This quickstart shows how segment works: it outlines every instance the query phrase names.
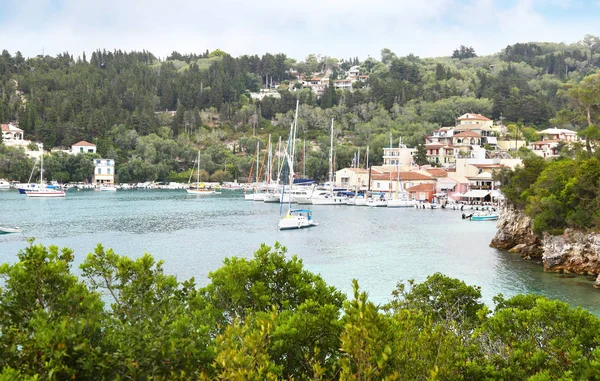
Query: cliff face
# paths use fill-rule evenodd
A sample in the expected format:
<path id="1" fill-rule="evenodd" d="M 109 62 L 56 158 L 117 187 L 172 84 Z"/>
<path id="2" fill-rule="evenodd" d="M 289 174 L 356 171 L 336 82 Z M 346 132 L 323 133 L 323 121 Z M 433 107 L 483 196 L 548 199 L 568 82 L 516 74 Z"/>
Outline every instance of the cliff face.
<path id="1" fill-rule="evenodd" d="M 492 247 L 520 253 L 523 257 L 530 258 L 541 258 L 543 253 L 541 242 L 538 236 L 533 232 L 532 227 L 531 219 L 522 212 L 510 207 L 504 207 L 497 224 L 497 232 L 490 245 Z"/>
<path id="2" fill-rule="evenodd" d="M 590 275 L 599 275 L 593 287 L 600 288 L 600 234 L 591 232 L 584 232 L 568 229 L 561 236 L 553 236 L 545 233 L 541 240 L 532 230 L 531 219 L 522 212 L 511 208 L 504 208 L 497 225 L 498 230 L 490 245 L 497 248 L 519 253 L 526 258 L 541 258 L 544 266 L 545 271 L 571 273 Z"/>

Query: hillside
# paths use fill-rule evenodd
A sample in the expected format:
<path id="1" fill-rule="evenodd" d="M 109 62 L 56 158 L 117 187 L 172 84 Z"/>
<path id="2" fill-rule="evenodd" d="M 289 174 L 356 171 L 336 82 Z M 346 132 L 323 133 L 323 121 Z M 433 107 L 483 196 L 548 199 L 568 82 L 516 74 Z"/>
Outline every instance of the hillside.
<path id="1" fill-rule="evenodd" d="M 163 180 L 176 177 L 178 172 L 191 166 L 198 147 L 203 147 L 203 162 L 210 175 L 221 169 L 220 177 L 245 177 L 258 139 L 264 148 L 269 133 L 276 139 L 287 134 L 297 97 L 301 103 L 299 124 L 300 138 L 309 140 L 307 145 L 323 148 L 307 150 L 306 166 L 309 176 L 323 177 L 326 171 L 322 156 L 327 148 L 328 119 L 335 118 L 337 167 L 348 166 L 357 148 L 371 146 L 374 165 L 381 159 L 381 148 L 388 143 L 390 132 L 411 146 L 421 142 L 424 135 L 443 125 L 453 124 L 456 117 L 466 112 L 480 113 L 507 123 L 517 123 L 538 129 L 547 127 L 560 110 L 568 108 L 568 100 L 560 95 L 560 89 L 569 81 L 577 82 L 600 67 L 600 43 L 597 37 L 587 36 L 578 44 L 537 43 L 515 44 L 494 55 L 479 57 L 464 47 L 454 53 L 455 57 L 421 58 L 414 56 L 398 57 L 388 49 L 383 49 L 381 60 L 338 59 L 311 55 L 299 63 L 283 54 L 233 57 L 219 50 L 198 55 L 184 55 L 174 52 L 165 60 L 159 60 L 150 52 L 95 51 L 90 56 L 74 57 L 69 54 L 25 58 L 18 52 L 12 55 L 5 50 L 0 57 L 0 123 L 17 122 L 27 138 L 43 142 L 45 147 L 68 146 L 83 139 L 97 143 L 100 156 L 116 158 L 121 181 Z M 320 98 L 298 79 L 329 75 L 331 85 L 336 78 L 345 78 L 352 66 L 358 66 L 365 80 L 354 83 L 352 91 L 325 89 Z M 280 98 L 266 97 L 261 100 L 252 99 L 250 93 L 271 86 L 279 90 Z M 21 178 L 26 168 L 18 172 L 0 163 L 0 177 Z M 571 121 L 571 129 L 583 127 Z M 0 148 L 0 155 L 7 155 L 6 149 Z"/>

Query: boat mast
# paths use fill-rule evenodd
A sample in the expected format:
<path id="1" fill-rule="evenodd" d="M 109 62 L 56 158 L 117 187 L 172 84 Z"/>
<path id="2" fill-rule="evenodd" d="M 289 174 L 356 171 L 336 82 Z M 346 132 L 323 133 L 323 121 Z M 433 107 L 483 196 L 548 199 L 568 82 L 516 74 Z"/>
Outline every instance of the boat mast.
<path id="1" fill-rule="evenodd" d="M 41 151 L 40 162 L 40 188 L 43 184 L 43 157 L 44 153 L 43 148 L 43 143 L 40 147 Z"/>
<path id="2" fill-rule="evenodd" d="M 291 146 L 291 159 L 289 164 L 290 166 L 289 171 L 290 169 L 290 183 L 289 181 L 290 186 L 293 186 L 294 182 L 294 174 L 295 176 L 294 167 L 295 151 L 296 147 L 295 143 L 296 139 L 297 129 L 298 114 L 299 104 L 299 99 L 297 99 L 295 115 L 294 121 L 292 129 L 292 141 L 290 142 Z"/>
<path id="3" fill-rule="evenodd" d="M 332 188 L 333 188 L 333 182 L 332 184 L 333 178 L 332 180 L 333 174 L 333 132 L 334 120 L 332 117 L 331 122 L 330 145 L 329 162 L 329 181 Z"/>
<path id="4" fill-rule="evenodd" d="M 392 193 L 392 171 L 390 168 L 389 189 L 389 196 L 391 199 Z M 392 134 L 390 131 L 390 153 L 393 158 L 393 147 L 392 138 Z"/>
<path id="5" fill-rule="evenodd" d="M 268 165 L 267 172 L 267 184 L 270 184 L 272 180 L 272 172 L 271 168 L 272 160 L 272 155 L 271 138 L 271 134 L 269 134 L 268 143 L 268 154 L 267 167 Z"/>
<path id="6" fill-rule="evenodd" d="M 371 169 L 369 165 L 369 146 L 367 146 L 366 159 L 366 164 L 368 171 L 368 194 L 371 190 Z"/>
<path id="7" fill-rule="evenodd" d="M 198 187 L 200 183 L 199 177 L 200 179 L 200 150 L 198 150 L 198 160 L 197 158 L 198 164 L 197 173 L 197 177 Z"/>
<path id="8" fill-rule="evenodd" d="M 400 148 L 402 145 L 402 137 L 400 137 L 399 140 L 398 150 L 397 169 L 397 196 L 398 194 L 401 186 L 400 171 Z M 404 195 L 404 191 L 402 188 L 403 193 Z"/>
<path id="9" fill-rule="evenodd" d="M 259 166 L 259 148 L 260 142 L 257 142 L 256 155 L 256 174 L 255 179 L 256 187 L 258 187 L 259 179 L 259 174 L 258 170 Z"/>
<path id="10" fill-rule="evenodd" d="M 306 164 L 305 166 L 306 162 L 305 152 L 306 148 L 306 142 L 304 139 L 303 146 L 303 151 L 302 162 L 303 166 L 302 171 L 302 177 L 305 178 L 306 178 L 305 170 Z"/>

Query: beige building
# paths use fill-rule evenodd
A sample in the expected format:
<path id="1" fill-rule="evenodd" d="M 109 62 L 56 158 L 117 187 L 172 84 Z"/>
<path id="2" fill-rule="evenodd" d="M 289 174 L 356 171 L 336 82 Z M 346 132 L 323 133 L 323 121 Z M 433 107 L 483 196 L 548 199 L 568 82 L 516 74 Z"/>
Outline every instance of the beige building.
<path id="1" fill-rule="evenodd" d="M 93 182 L 96 184 L 114 184 L 115 170 L 115 164 L 114 160 L 110 159 L 94 159 L 95 168 L 94 171 L 94 177 Z"/>
<path id="2" fill-rule="evenodd" d="M 351 189 L 357 187 L 366 189 L 368 185 L 368 176 L 369 178 L 368 170 L 360 168 L 346 168 L 336 171 L 335 176 L 335 184 Z"/>

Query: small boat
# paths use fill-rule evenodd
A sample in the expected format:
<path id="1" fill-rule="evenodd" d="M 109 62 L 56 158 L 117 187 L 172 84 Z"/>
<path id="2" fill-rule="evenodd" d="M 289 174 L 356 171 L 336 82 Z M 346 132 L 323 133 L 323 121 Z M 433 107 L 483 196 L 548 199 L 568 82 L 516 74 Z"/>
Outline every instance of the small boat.
<path id="1" fill-rule="evenodd" d="M 117 189 L 115 186 L 111 185 L 102 185 L 97 189 L 101 192 L 108 192 L 117 191 Z"/>
<path id="2" fill-rule="evenodd" d="M 10 189 L 10 183 L 4 179 L 0 179 L 0 190 L 6 190 Z"/>
<path id="3" fill-rule="evenodd" d="M 42 188 L 42 189 L 31 191 L 27 191 L 25 192 L 28 197 L 43 197 L 47 198 L 52 197 L 64 197 L 66 196 L 65 192 L 61 190 L 57 190 L 46 188 Z"/>
<path id="4" fill-rule="evenodd" d="M 312 211 L 307 209 L 294 209 L 289 211 L 285 217 L 279 221 L 279 230 L 286 230 L 306 228 L 316 226 L 318 226 L 318 223 L 314 222 L 312 218 Z"/>
<path id="5" fill-rule="evenodd" d="M 472 221 L 494 221 L 499 219 L 499 214 L 497 213 L 492 213 L 484 214 L 477 213 L 468 215 L 464 214 L 462 215 L 462 219 L 468 219 Z"/>
<path id="6" fill-rule="evenodd" d="M 12 228 L 0 227 L 0 235 L 16 233 L 21 233 L 22 231 L 23 230 L 18 227 Z"/>

